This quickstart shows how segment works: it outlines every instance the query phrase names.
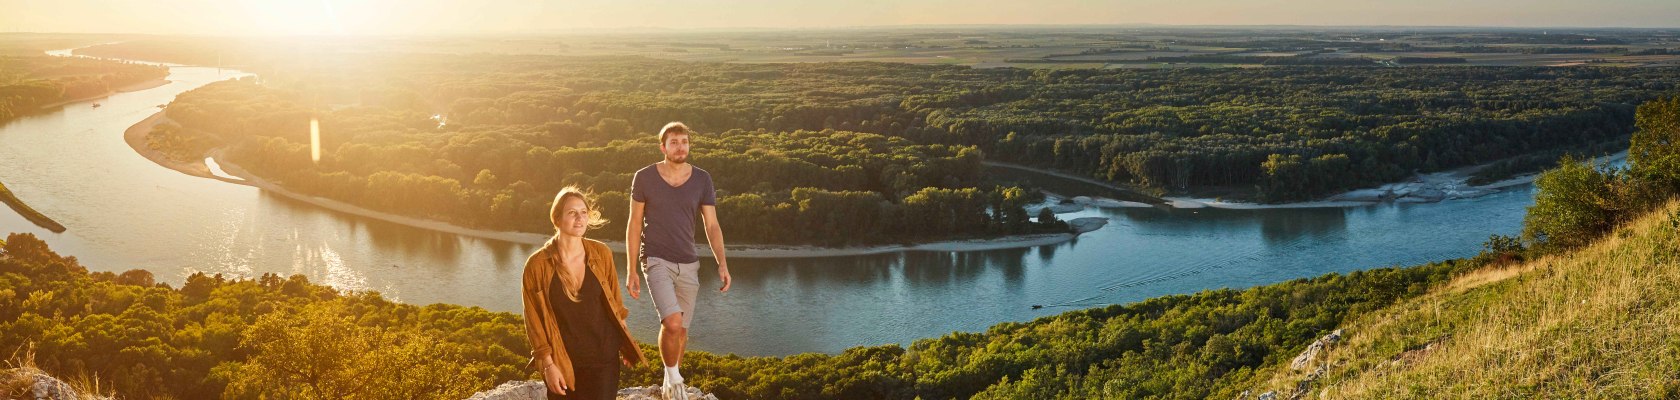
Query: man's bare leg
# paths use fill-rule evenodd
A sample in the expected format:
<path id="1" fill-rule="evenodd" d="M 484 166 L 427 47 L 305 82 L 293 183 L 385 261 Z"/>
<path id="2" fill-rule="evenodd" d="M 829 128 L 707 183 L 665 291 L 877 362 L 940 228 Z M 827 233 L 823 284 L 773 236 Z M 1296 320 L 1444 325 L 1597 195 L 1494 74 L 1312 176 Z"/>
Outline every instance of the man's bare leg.
<path id="1" fill-rule="evenodd" d="M 683 313 L 679 312 L 670 315 L 663 319 L 659 335 L 659 346 L 665 374 L 662 386 L 662 399 L 667 400 L 687 400 L 682 378 L 678 369 L 686 343 L 687 330 L 682 325 Z"/>
<path id="2" fill-rule="evenodd" d="M 679 365 L 687 340 L 687 329 L 682 326 L 683 313 L 674 313 L 664 318 L 659 334 L 659 345 L 661 356 L 665 367 L 674 367 Z"/>

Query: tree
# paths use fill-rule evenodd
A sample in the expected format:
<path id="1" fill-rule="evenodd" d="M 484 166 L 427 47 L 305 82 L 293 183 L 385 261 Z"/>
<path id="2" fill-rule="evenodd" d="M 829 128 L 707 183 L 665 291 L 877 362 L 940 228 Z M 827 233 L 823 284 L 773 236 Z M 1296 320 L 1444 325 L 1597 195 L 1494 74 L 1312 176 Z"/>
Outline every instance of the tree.
<path id="1" fill-rule="evenodd" d="M 1300 155 L 1271 154 L 1260 166 L 1264 177 L 1259 187 L 1260 196 L 1264 200 L 1273 201 L 1293 198 L 1304 192 L 1306 183 L 1306 172 Z"/>
<path id="2" fill-rule="evenodd" d="M 237 376 L 229 386 L 227 396 L 243 398 L 270 397 L 316 399 L 430 398 L 455 399 L 470 396 L 472 387 L 488 385 L 490 382 L 474 382 L 471 375 L 458 373 L 467 364 L 454 349 L 439 346 L 437 340 L 411 334 L 386 332 L 383 328 L 358 326 L 340 302 L 315 302 L 295 312 L 274 312 L 261 317 L 244 335 L 240 345 L 252 351 L 251 359 L 239 368 Z"/>
<path id="3" fill-rule="evenodd" d="M 1629 162 L 1632 173 L 1642 178 L 1651 180 L 1666 187 L 1669 193 L 1680 192 L 1680 96 L 1646 102 L 1638 107 L 1636 114 L 1636 130 L 1632 137 L 1629 154 Z"/>
<path id="4" fill-rule="evenodd" d="M 1059 221 L 1059 220 L 1055 213 L 1048 207 L 1039 210 L 1037 217 L 1037 223 L 1044 226 L 1051 226 Z"/>
<path id="5" fill-rule="evenodd" d="M 1537 189 L 1536 203 L 1528 208 L 1524 221 L 1523 234 L 1524 239 L 1536 245 L 1555 248 L 1572 248 L 1586 244 L 1608 230 L 1613 226 L 1614 216 L 1610 211 L 1614 198 L 1607 196 L 1611 181 L 1615 179 L 1613 170 L 1600 169 L 1588 162 L 1579 161 L 1567 155 L 1559 161 L 1559 167 L 1542 173 L 1534 182 Z"/>

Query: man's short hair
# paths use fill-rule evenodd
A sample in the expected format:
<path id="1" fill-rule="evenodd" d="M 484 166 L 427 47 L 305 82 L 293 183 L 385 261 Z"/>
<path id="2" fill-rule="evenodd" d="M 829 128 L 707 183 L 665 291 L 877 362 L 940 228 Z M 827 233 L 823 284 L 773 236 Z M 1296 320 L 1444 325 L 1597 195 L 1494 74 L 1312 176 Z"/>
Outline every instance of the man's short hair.
<path id="1" fill-rule="evenodd" d="M 659 137 L 660 145 L 663 146 L 668 135 L 673 134 L 679 134 L 690 135 L 693 133 L 686 125 L 681 122 L 677 122 L 673 121 L 665 125 L 660 131 L 658 137 Z"/>

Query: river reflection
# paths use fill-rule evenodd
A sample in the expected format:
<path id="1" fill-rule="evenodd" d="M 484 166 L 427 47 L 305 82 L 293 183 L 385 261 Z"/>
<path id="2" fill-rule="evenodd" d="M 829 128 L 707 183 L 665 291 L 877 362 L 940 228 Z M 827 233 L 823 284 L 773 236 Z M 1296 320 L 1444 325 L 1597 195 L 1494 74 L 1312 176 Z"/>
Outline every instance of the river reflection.
<path id="1" fill-rule="evenodd" d="M 1516 234 L 1524 207 L 1532 204 L 1532 190 L 1524 187 L 1482 198 L 1430 204 L 1396 204 L 1347 209 L 1240 210 L 1086 209 L 1060 218 L 1106 217 L 1111 223 L 1070 243 L 1021 249 L 974 252 L 922 252 L 814 259 L 731 259 L 734 290 L 719 294 L 714 265 L 706 261 L 691 345 L 698 350 L 756 355 L 839 351 L 852 346 L 902 343 L 959 331 L 981 331 L 999 322 L 1024 321 L 1081 308 L 1226 287 L 1241 288 L 1337 272 L 1472 256 L 1489 234 Z M 396 300 L 417 304 L 444 302 L 517 313 L 523 260 L 535 246 L 444 234 L 326 210 L 244 186 L 188 176 L 151 164 L 122 143 L 121 132 L 183 91 L 237 75 L 206 68 L 172 67 L 169 86 L 109 97 L 97 110 L 82 103 L 0 125 L 0 177 L 20 198 L 70 228 L 60 235 L 40 229 L 9 210 L 0 210 L 0 231 L 33 233 L 97 271 L 150 268 L 160 281 L 178 284 L 195 271 L 253 278 L 265 273 L 299 274 L 346 289 L 378 291 Z M 657 327 L 650 300 L 628 300 L 636 339 L 652 343 Z M 621 232 L 593 232 L 591 238 L 619 239 Z M 1039 180 L 1064 190 L 1080 190 L 1042 176 Z"/>

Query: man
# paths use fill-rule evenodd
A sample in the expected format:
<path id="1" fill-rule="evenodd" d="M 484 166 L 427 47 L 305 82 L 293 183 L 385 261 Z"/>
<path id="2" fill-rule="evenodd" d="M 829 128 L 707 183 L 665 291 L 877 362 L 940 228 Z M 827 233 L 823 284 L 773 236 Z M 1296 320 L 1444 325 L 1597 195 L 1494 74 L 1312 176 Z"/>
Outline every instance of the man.
<path id="1" fill-rule="evenodd" d="M 708 242 L 717 264 L 722 286 L 719 292 L 727 292 L 731 285 L 721 228 L 717 221 L 714 184 L 708 172 L 687 163 L 692 131 L 681 122 L 670 122 L 659 131 L 659 138 L 664 160 L 637 171 L 632 180 L 630 216 L 627 222 L 627 289 L 633 298 L 640 300 L 640 287 L 634 271 L 635 266 L 640 264 L 661 321 L 659 346 L 665 374 L 662 392 L 666 399 L 686 400 L 686 389 L 678 368 L 687 340 L 687 329 L 691 326 L 699 284 L 699 264 L 693 240 L 696 212 L 702 217 Z"/>

